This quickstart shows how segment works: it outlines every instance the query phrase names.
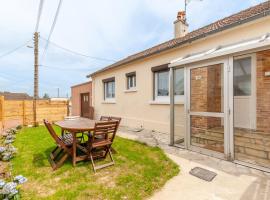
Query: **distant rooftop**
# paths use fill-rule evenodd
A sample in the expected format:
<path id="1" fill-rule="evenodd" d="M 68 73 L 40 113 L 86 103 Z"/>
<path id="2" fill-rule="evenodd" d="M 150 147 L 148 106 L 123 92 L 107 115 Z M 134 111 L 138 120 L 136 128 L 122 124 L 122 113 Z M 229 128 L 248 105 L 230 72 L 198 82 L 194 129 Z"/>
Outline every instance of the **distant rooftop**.
<path id="1" fill-rule="evenodd" d="M 3 97 L 7 100 L 30 100 L 34 98 L 30 96 L 26 93 L 14 93 L 8 92 L 4 91 L 6 92 L 0 92 L 0 96 L 5 96 Z"/>

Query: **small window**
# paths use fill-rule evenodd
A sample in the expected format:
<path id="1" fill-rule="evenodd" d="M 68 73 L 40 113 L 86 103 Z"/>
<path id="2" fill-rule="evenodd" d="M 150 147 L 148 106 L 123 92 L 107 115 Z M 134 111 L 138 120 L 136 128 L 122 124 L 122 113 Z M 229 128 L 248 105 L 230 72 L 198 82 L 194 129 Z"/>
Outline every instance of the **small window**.
<path id="1" fill-rule="evenodd" d="M 107 100 L 114 99 L 115 97 L 115 80 L 114 78 L 110 78 L 110 79 L 103 80 L 104 84 L 104 99 Z"/>
<path id="2" fill-rule="evenodd" d="M 243 58 L 234 60 L 234 96 L 251 96 L 251 63 L 252 61 L 251 57 L 247 57 Z"/>
<path id="3" fill-rule="evenodd" d="M 134 72 L 126 74 L 127 80 L 127 89 L 130 90 L 128 89 L 132 89 L 136 88 L 136 74 L 137 73 Z"/>

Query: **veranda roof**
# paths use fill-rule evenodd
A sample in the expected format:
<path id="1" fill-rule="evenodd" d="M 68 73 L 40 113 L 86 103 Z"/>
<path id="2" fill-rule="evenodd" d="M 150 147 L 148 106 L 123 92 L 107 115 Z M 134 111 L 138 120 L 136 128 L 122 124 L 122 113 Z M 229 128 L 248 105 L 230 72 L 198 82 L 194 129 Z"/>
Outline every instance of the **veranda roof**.
<path id="1" fill-rule="evenodd" d="M 215 58 L 223 56 L 242 52 L 250 50 L 255 50 L 264 47 L 270 47 L 270 33 L 267 33 L 262 36 L 261 37 L 252 39 L 247 41 L 243 41 L 238 43 L 233 44 L 224 46 L 218 46 L 212 49 L 210 49 L 206 51 L 187 55 L 171 61 L 169 65 L 169 67 L 176 67 L 185 65 L 200 61 L 206 60 L 208 59 Z"/>

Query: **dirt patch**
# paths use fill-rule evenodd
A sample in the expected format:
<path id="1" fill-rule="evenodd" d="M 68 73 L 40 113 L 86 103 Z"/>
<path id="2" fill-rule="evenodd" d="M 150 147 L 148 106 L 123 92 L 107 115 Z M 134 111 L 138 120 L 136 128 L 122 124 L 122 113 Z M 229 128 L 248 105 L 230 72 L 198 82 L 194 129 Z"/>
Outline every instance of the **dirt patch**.
<path id="1" fill-rule="evenodd" d="M 29 181 L 22 186 L 22 190 L 24 190 L 26 194 L 27 193 L 37 193 L 38 195 L 39 196 L 43 198 L 43 197 L 47 197 L 53 195 L 55 192 L 56 191 L 52 188 L 42 184 L 39 182 L 33 181 Z"/>

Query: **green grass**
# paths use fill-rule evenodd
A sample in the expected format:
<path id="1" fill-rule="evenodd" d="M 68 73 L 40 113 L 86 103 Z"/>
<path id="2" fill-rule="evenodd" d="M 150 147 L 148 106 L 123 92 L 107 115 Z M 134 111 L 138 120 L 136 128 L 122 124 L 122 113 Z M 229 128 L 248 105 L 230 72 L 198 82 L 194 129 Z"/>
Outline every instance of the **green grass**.
<path id="1" fill-rule="evenodd" d="M 14 145 L 18 148 L 18 155 L 12 160 L 13 166 L 13 175 L 22 174 L 28 178 L 28 182 L 23 185 L 21 189 L 22 199 L 52 199 L 50 200 L 60 199 L 129 199 L 133 200 L 140 199 L 144 199 L 152 194 L 164 185 L 166 181 L 179 173 L 179 168 L 165 155 L 161 149 L 150 147 L 140 143 L 118 137 L 115 140 L 113 146 L 117 152 L 114 156 L 115 162 L 115 166 L 100 170 L 94 175 L 90 162 L 79 162 L 76 167 L 72 167 L 71 160 L 66 161 L 64 165 L 59 169 L 55 171 L 52 170 L 47 159 L 48 155 L 55 145 L 46 128 L 42 126 L 37 128 L 24 128 L 18 134 Z"/>

